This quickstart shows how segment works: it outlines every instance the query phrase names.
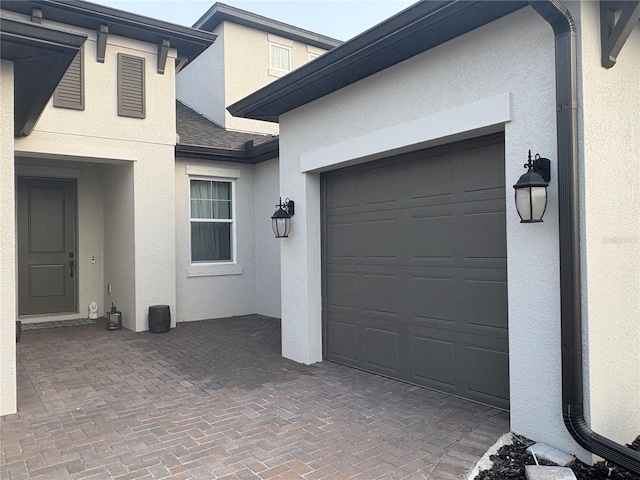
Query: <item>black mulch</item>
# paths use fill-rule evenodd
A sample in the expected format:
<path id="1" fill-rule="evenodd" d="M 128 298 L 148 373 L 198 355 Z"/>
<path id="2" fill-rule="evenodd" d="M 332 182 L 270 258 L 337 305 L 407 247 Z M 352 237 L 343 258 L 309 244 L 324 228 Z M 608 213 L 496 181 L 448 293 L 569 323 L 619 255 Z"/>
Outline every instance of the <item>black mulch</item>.
<path id="1" fill-rule="evenodd" d="M 531 441 L 524 437 L 514 436 L 513 444 L 501 447 L 497 454 L 490 457 L 493 462 L 492 469 L 481 471 L 473 480 L 525 480 L 525 465 L 536 465 L 533 456 L 527 453 L 526 449 L 535 442 Z M 570 466 L 578 480 L 640 480 L 640 476 L 627 471 L 607 462 L 600 462 L 593 465 L 587 465 L 577 460 Z M 633 443 L 626 446 L 640 452 L 640 435 Z M 555 464 L 538 459 L 540 465 L 553 465 Z"/>

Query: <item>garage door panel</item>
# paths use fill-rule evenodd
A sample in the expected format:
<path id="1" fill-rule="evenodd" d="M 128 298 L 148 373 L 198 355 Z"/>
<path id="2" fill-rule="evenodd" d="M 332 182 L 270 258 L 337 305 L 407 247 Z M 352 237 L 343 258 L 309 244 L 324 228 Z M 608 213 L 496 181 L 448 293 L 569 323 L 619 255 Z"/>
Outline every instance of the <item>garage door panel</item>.
<path id="1" fill-rule="evenodd" d="M 385 374 L 390 374 L 395 376 L 399 374 L 399 333 L 396 331 L 397 325 L 389 324 L 388 326 L 395 329 L 391 330 L 380 328 L 364 327 L 364 362 L 370 369 L 378 371 L 383 370 Z"/>
<path id="2" fill-rule="evenodd" d="M 363 222 L 359 230 L 358 241 L 358 251 L 365 257 L 376 257 L 396 258 L 398 249 L 398 221 L 394 219 L 378 220 Z"/>
<path id="3" fill-rule="evenodd" d="M 358 236 L 357 231 L 357 223 L 341 223 L 341 224 L 328 225 L 327 231 L 329 250 L 328 254 L 331 258 L 344 257 L 354 257 L 358 256 L 357 241 Z"/>
<path id="4" fill-rule="evenodd" d="M 507 303 L 507 294 L 506 281 L 485 280 L 477 279 L 465 279 L 462 293 L 460 297 L 461 318 L 467 319 L 467 324 L 471 326 L 499 328 L 506 330 L 508 326 Z"/>
<path id="5" fill-rule="evenodd" d="M 465 215 L 463 220 L 464 242 L 464 256 L 467 258 L 484 259 L 506 259 L 506 233 L 505 215 L 504 211 L 496 211 L 494 212 L 486 212 L 472 213 Z"/>
<path id="6" fill-rule="evenodd" d="M 329 210 L 333 210 L 335 214 L 348 207 L 356 206 L 358 202 L 358 190 L 353 188 L 355 174 L 344 174 L 342 175 L 338 175 L 333 178 L 331 184 L 327 186 L 328 192 L 327 198 L 330 199 L 326 206 Z"/>
<path id="7" fill-rule="evenodd" d="M 414 317 L 420 317 L 424 319 L 432 319 L 444 321 L 454 322 L 456 317 L 456 302 L 455 283 L 453 278 L 437 278 L 413 277 L 411 281 L 411 300 L 413 308 L 412 313 Z"/>
<path id="8" fill-rule="evenodd" d="M 413 241 L 409 243 L 412 247 L 411 257 L 421 259 L 444 259 L 448 260 L 453 258 L 455 251 L 455 246 L 451 241 L 454 229 L 454 218 L 450 215 L 441 215 L 437 216 L 424 216 L 412 218 L 410 224 L 410 234 L 412 239 L 419 238 L 419 242 Z"/>
<path id="9" fill-rule="evenodd" d="M 508 352 L 506 348 L 502 349 L 492 348 L 485 346 L 468 345 L 465 353 L 467 369 L 466 370 L 467 396 L 486 403 L 494 404 L 504 408 L 508 405 L 509 391 L 508 377 L 509 365 Z"/>
<path id="10" fill-rule="evenodd" d="M 508 408 L 508 340 L 504 164 L 504 146 L 502 138 L 493 137 L 401 156 L 363 165 L 324 174 L 325 195 L 324 274 L 325 353 L 328 359 L 503 408 Z"/>
<path id="11" fill-rule="evenodd" d="M 386 165 L 381 167 L 370 169 L 362 173 L 358 181 L 359 189 L 359 197 L 364 204 L 380 206 L 379 204 L 388 204 L 397 201 L 397 169 L 392 167 L 396 165 Z"/>
<path id="12" fill-rule="evenodd" d="M 351 321 L 349 321 L 349 317 L 338 314 L 334 314 L 329 322 L 327 326 L 327 336 L 326 340 L 329 347 L 327 352 L 333 359 L 355 365 L 360 364 L 359 343 L 359 326 Z"/>
<path id="13" fill-rule="evenodd" d="M 363 307 L 366 311 L 390 314 L 396 314 L 398 311 L 398 277 L 395 275 L 376 275 L 369 274 L 363 275 L 360 292 Z"/>
<path id="14" fill-rule="evenodd" d="M 446 195 L 451 195 L 453 190 L 452 159 L 452 154 L 448 153 L 433 157 L 429 157 L 427 162 L 423 157 L 410 162 L 411 190 L 410 188 L 411 198 L 414 199 Z"/>
<path id="15" fill-rule="evenodd" d="M 455 390 L 456 382 L 455 342 L 448 340 L 428 338 L 419 336 L 413 336 L 412 341 L 412 376 L 414 381 L 428 383 L 435 388 L 446 386 Z"/>
<path id="16" fill-rule="evenodd" d="M 504 178 L 504 150 L 503 145 L 494 145 L 490 146 L 482 146 L 471 148 L 467 148 L 462 151 L 463 175 L 465 192 L 470 192 L 494 189 L 503 190 L 505 185 Z"/>
<path id="17" fill-rule="evenodd" d="M 345 307 L 354 309 L 358 307 L 358 276 L 354 273 L 339 273 L 333 272 L 329 274 L 328 285 L 328 292 L 329 306 Z"/>

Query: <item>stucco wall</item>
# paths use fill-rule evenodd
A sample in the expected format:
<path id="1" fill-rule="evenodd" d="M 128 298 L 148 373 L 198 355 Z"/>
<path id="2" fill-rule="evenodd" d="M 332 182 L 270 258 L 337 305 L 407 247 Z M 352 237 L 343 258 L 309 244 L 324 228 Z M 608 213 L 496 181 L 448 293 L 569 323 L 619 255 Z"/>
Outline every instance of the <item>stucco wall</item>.
<path id="1" fill-rule="evenodd" d="M 280 282 L 280 240 L 275 238 L 271 226 L 271 217 L 275 211 L 279 196 L 279 175 L 278 158 L 255 165 L 255 218 L 256 278 L 256 313 L 279 318 L 281 313 L 280 299 L 281 295 Z"/>
<path id="2" fill-rule="evenodd" d="M 113 303 L 122 314 L 123 327 L 136 331 L 136 297 L 135 242 L 134 191 L 134 165 L 132 161 L 121 165 L 103 165 L 103 171 L 104 245 L 103 302 L 107 311 Z"/>
<path id="3" fill-rule="evenodd" d="M 17 318 L 16 305 L 16 254 L 15 209 L 14 152 L 13 130 L 14 112 L 14 81 L 13 62 L 0 60 L 0 122 L 2 126 L 0 130 L 0 416 L 16 412 L 16 359 L 15 322 Z"/>
<path id="4" fill-rule="evenodd" d="M 426 147 L 497 129 L 505 129 L 505 165 L 507 236 L 511 408 L 511 424 L 513 431 L 567 450 L 588 460 L 590 456 L 573 442 L 562 423 L 561 405 L 560 334 L 555 102 L 554 67 L 554 39 L 551 27 L 528 7 L 284 115 L 280 119 L 280 191 L 297 201 L 291 237 L 282 241 L 282 249 L 288 254 L 281 257 L 282 288 L 289 293 L 282 297 L 283 355 L 306 364 L 321 360 L 321 302 L 320 193 L 318 172 L 298 173 L 317 153 L 334 146 L 344 162 Z M 528 149 L 552 159 L 553 171 L 544 223 L 534 225 L 520 224 L 510 189 L 522 173 Z M 507 119 L 498 116 L 505 99 Z M 393 145 L 395 138 L 409 143 Z M 328 159 L 323 168 L 332 168 Z"/>
<path id="5" fill-rule="evenodd" d="M 176 98 L 220 126 L 225 126 L 225 78 L 224 65 L 225 49 L 224 22 L 212 31 L 219 36 L 210 47 L 193 61 L 188 63 L 178 74 L 176 80 Z"/>
<path id="6" fill-rule="evenodd" d="M 71 162 L 17 157 L 16 162 L 16 176 L 33 176 L 53 178 L 64 178 L 75 179 L 76 183 L 77 207 L 77 245 L 75 261 L 78 285 L 78 312 L 67 315 L 57 315 L 55 319 L 74 319 L 79 317 L 88 318 L 88 304 L 93 301 L 97 302 L 99 306 L 98 315 L 102 316 L 104 311 L 103 294 L 103 198 L 102 169 L 101 165 L 93 163 Z M 50 320 L 50 315 L 21 316 L 22 323 L 36 323 Z M 92 257 L 96 259 L 92 264 Z"/>
<path id="7" fill-rule="evenodd" d="M 175 187 L 176 261 L 177 313 L 176 318 L 178 322 L 226 317 L 256 313 L 256 270 L 254 226 L 254 173 L 252 165 L 218 162 L 211 162 L 178 158 L 175 163 Z M 222 179 L 235 179 L 236 251 L 236 264 L 218 265 L 190 265 L 190 222 L 189 218 L 190 176 L 187 172 L 186 166 L 206 169 L 200 171 L 199 178 Z"/>
<path id="8" fill-rule="evenodd" d="M 640 26 L 636 25 L 620 54 L 614 67 L 605 70 L 600 64 L 600 22 L 598 2 L 584 2 L 581 8 L 580 26 L 582 94 L 580 100 L 582 107 L 580 148 L 583 154 L 584 180 L 582 211 L 584 218 L 583 247 L 584 263 L 583 304 L 588 357 L 586 385 L 589 389 L 590 407 L 588 413 L 592 428 L 597 432 L 624 444 L 632 441 L 640 432 L 640 291 L 640 183 L 637 165 L 640 152 Z"/>
<path id="9" fill-rule="evenodd" d="M 302 43 L 267 34 L 266 32 L 229 22 L 224 22 L 225 50 L 225 107 L 230 105 L 279 78 L 269 73 L 270 58 L 269 41 L 283 44 L 291 48 L 292 71 L 309 61 L 306 45 Z M 225 127 L 229 129 L 260 132 L 270 134 L 278 132 L 278 125 L 273 123 L 233 117 L 225 109 Z"/>

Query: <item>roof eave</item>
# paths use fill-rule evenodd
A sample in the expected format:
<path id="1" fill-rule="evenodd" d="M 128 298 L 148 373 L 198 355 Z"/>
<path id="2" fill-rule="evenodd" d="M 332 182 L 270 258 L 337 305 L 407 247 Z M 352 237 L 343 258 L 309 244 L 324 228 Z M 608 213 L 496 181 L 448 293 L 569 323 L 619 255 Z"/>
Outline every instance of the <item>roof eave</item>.
<path id="1" fill-rule="evenodd" d="M 409 58 L 448 41 L 527 5 L 527 1 L 511 1 L 493 2 L 449 0 L 420 2 L 307 64 L 229 106 L 227 110 L 234 116 L 266 121 L 277 122 L 280 115 L 388 68 Z M 411 45 L 412 49 L 409 53 L 403 51 L 402 44 L 411 40 L 413 35 L 430 34 L 431 46 Z M 471 26 L 465 31 L 466 25 L 457 33 L 443 32 L 438 27 L 446 21 L 449 27 L 456 18 L 474 20 L 466 22 Z M 381 52 L 386 53 L 374 67 L 365 63 Z M 483 17 L 474 18 L 479 12 Z"/>
<path id="2" fill-rule="evenodd" d="M 3 17 L 0 30 L 0 44 L 3 58 L 14 62 L 14 137 L 29 136 L 58 84 L 87 37 L 85 35 L 75 34 L 35 24 L 23 22 Z M 29 86 L 28 91 L 22 91 L 20 87 Z"/>
<path id="3" fill-rule="evenodd" d="M 113 8 L 95 4 L 81 0 L 3 0 L 1 9 L 30 14 L 30 8 L 52 9 L 65 13 L 65 18 L 56 21 L 86 28 L 93 29 L 96 23 L 104 24 L 112 26 L 119 25 L 126 28 L 129 34 L 125 36 L 152 43 L 157 43 L 165 38 L 171 40 L 171 46 L 175 48 L 190 61 L 197 57 L 213 43 L 218 36 L 211 33 L 139 15 Z"/>
<path id="4" fill-rule="evenodd" d="M 245 148 L 240 149 L 234 148 L 227 148 L 188 144 L 176 144 L 175 151 L 176 156 L 187 158 L 195 158 L 204 159 L 212 161 L 220 161 L 249 164 L 257 164 L 278 157 L 279 145 L 279 138 L 275 137 L 274 139 L 255 146 L 249 149 Z"/>
<path id="5" fill-rule="evenodd" d="M 330 50 L 337 46 L 342 45 L 342 41 L 284 23 L 250 12 L 220 3 L 216 3 L 198 20 L 193 24 L 193 28 L 211 31 L 224 21 L 228 21 L 284 37 L 326 50 Z"/>

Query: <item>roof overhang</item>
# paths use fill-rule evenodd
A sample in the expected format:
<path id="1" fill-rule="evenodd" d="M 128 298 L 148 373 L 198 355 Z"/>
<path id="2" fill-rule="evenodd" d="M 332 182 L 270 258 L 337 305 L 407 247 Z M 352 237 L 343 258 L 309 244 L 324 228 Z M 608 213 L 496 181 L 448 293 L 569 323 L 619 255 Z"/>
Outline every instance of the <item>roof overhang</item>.
<path id="1" fill-rule="evenodd" d="M 237 163 L 256 164 L 279 157 L 279 137 L 272 138 L 274 139 L 255 145 L 251 142 L 247 142 L 242 148 L 224 148 L 198 145 L 180 144 L 176 144 L 175 151 L 176 156 L 188 158 L 196 158 L 214 161 L 224 161 Z"/>
<path id="2" fill-rule="evenodd" d="M 16 137 L 29 135 L 62 77 L 85 40 L 86 36 L 71 33 L 2 17 L 0 25 L 0 42 L 1 58 L 14 62 L 14 133 Z"/>
<path id="3" fill-rule="evenodd" d="M 329 50 L 343 43 L 339 40 L 328 37 L 259 15 L 220 3 L 215 3 L 192 27 L 211 32 L 215 28 L 225 20 L 238 24 L 277 35 L 326 50 Z"/>
<path id="4" fill-rule="evenodd" d="M 528 1 L 474 1 L 450 0 L 446 1 L 421 1 L 369 30 L 228 107 L 229 111 L 233 116 L 276 122 L 280 115 L 340 89 L 489 23 L 528 5 Z"/>
<path id="5" fill-rule="evenodd" d="M 107 25 L 109 35 L 116 35 L 139 40 L 157 45 L 161 45 L 164 40 L 169 40 L 171 47 L 177 49 L 180 55 L 191 61 L 199 55 L 215 41 L 216 35 L 209 32 L 194 29 L 104 6 L 80 0 L 2 0 L 1 9 L 7 10 L 31 16 L 34 9 L 40 10 L 42 14 L 42 19 L 76 26 L 99 32 L 101 26 Z"/>

